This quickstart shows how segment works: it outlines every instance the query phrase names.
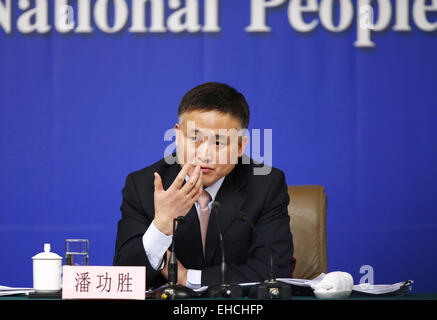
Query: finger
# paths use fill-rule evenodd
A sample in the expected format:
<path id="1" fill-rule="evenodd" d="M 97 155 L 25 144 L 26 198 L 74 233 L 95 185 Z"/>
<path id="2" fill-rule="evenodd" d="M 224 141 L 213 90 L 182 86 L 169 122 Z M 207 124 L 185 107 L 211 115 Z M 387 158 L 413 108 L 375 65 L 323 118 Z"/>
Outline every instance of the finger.
<path id="1" fill-rule="evenodd" d="M 191 200 L 192 204 L 193 206 L 195 202 L 198 201 L 199 198 L 203 191 L 203 186 L 194 196 Z"/>
<path id="2" fill-rule="evenodd" d="M 201 184 L 200 188 L 194 193 L 191 199 L 192 203 L 194 204 L 198 199 L 202 193 L 204 189 L 203 190 L 203 185 Z"/>
<path id="3" fill-rule="evenodd" d="M 185 163 L 181 170 L 174 181 L 170 187 L 172 189 L 174 189 L 179 190 L 184 181 L 191 164 L 187 163 Z"/>
<path id="4" fill-rule="evenodd" d="M 162 180 L 160 176 L 157 172 L 154 172 L 154 183 L 155 191 L 163 191 L 164 189 L 163 190 Z"/>
<path id="5" fill-rule="evenodd" d="M 200 194 L 203 190 L 202 185 L 203 187 L 202 178 L 202 172 L 200 172 L 199 177 L 195 185 L 189 193 L 188 196 L 190 199 L 194 197 L 199 191 L 200 189 Z M 197 198 L 196 199 L 197 201 Z"/>
<path id="6" fill-rule="evenodd" d="M 197 182 L 200 174 L 200 166 L 196 166 L 193 173 L 189 178 L 188 180 L 182 188 L 181 191 L 185 194 L 189 194 L 192 189 L 193 189 Z"/>

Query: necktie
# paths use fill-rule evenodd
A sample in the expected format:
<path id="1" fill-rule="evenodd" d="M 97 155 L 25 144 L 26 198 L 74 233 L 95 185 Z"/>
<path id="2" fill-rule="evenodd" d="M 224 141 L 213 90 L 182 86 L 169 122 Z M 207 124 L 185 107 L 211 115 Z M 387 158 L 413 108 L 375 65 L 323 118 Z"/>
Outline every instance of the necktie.
<path id="1" fill-rule="evenodd" d="M 202 241 L 203 251 L 205 254 L 206 233 L 207 233 L 208 224 L 210 216 L 210 211 L 208 207 L 208 203 L 211 201 L 211 197 L 209 193 L 207 191 L 203 190 L 202 194 L 199 197 L 198 201 L 197 201 L 199 205 L 199 214 L 200 228 Z"/>

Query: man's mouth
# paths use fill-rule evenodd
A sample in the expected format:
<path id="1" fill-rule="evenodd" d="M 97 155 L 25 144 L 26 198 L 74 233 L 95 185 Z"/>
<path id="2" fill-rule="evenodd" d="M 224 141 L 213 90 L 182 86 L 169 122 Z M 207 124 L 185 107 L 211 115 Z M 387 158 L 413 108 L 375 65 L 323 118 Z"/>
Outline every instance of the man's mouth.
<path id="1" fill-rule="evenodd" d="M 204 166 L 200 166 L 200 169 L 203 174 L 207 174 L 213 171 L 213 168 Z"/>

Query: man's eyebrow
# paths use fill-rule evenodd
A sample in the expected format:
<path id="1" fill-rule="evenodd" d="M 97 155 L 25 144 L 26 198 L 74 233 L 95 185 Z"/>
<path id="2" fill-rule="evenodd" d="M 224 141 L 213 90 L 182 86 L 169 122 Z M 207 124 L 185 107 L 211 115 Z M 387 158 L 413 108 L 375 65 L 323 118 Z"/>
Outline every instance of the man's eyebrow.
<path id="1" fill-rule="evenodd" d="M 230 137 L 226 135 L 221 135 L 217 134 L 216 136 L 215 134 L 215 138 L 219 140 L 222 139 L 227 139 Z"/>
<path id="2" fill-rule="evenodd" d="M 230 135 L 217 134 L 213 136 L 218 140 L 223 139 L 228 139 L 232 136 Z M 203 131 L 200 130 L 196 128 L 193 128 L 189 130 L 189 133 L 193 133 L 196 134 L 201 133 L 199 134 L 204 134 Z"/>

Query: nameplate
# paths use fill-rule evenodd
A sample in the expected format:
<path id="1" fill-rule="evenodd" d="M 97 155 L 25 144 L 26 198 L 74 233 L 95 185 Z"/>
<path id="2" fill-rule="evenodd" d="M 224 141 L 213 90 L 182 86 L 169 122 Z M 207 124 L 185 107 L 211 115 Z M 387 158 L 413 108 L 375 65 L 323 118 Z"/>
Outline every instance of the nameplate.
<path id="1" fill-rule="evenodd" d="M 63 274 L 62 299 L 127 299 L 144 300 L 146 296 L 146 267 L 94 266 L 63 266 Z"/>

